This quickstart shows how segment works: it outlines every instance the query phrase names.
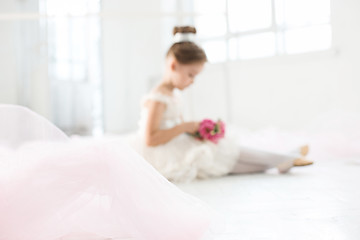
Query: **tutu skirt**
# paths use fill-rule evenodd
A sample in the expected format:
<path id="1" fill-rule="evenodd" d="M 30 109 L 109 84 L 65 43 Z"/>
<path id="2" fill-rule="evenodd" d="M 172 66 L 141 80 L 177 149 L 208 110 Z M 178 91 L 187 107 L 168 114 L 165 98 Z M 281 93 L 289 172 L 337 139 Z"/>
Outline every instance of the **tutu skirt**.
<path id="1" fill-rule="evenodd" d="M 227 175 L 234 167 L 240 156 L 240 147 L 233 138 L 226 138 L 222 139 L 216 144 L 209 141 L 200 141 L 189 135 L 185 134 L 181 134 L 165 144 L 153 147 L 145 145 L 144 137 L 139 132 L 130 136 L 128 140 L 131 146 L 164 176 L 172 182 L 190 182 L 196 179 L 205 179 Z"/>
<path id="2" fill-rule="evenodd" d="M 212 210 L 203 202 L 181 191 L 160 174 L 144 159 L 120 140 L 91 140 L 69 139 L 49 122 L 24 108 L 0 105 L 0 137 L 1 141 L 0 158 L 0 240 L 17 240 L 108 239 L 166 240 L 202 239 L 209 227 L 211 220 Z M 26 127 L 21 127 L 21 122 L 26 123 Z"/>

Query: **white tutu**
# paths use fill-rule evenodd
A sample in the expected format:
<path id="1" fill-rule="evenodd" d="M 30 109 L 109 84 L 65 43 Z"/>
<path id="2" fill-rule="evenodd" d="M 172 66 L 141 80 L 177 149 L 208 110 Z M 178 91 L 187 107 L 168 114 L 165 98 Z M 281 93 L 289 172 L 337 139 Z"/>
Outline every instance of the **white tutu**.
<path id="1" fill-rule="evenodd" d="M 166 109 L 162 117 L 160 125 L 160 129 L 167 129 L 175 126 L 181 122 L 182 103 L 180 97 L 176 91 L 174 96 L 168 96 L 158 92 L 153 92 L 144 97 L 140 122 L 139 121 L 140 128 L 138 133 L 131 136 L 129 139 L 131 146 L 162 174 L 171 181 L 176 182 L 189 182 L 195 179 L 202 179 L 223 176 L 229 173 L 233 168 L 239 158 L 240 153 L 240 149 L 235 140 L 228 138 L 221 139 L 218 144 L 207 141 L 200 141 L 189 135 L 183 134 L 176 137 L 167 143 L 154 147 L 150 147 L 145 144 L 144 132 L 148 116 L 148 110 L 145 105 L 146 101 L 150 100 L 160 102 L 166 104 Z"/>
<path id="2" fill-rule="evenodd" d="M 143 137 L 138 135 L 132 136 L 131 142 L 133 147 L 164 176 L 171 181 L 176 182 L 189 182 L 195 179 L 203 179 L 227 175 L 233 168 L 240 155 L 240 148 L 235 143 L 235 141 L 228 139 L 221 139 L 218 144 L 207 141 L 206 142 L 197 140 L 193 137 L 185 134 L 182 134 L 169 142 L 155 147 L 148 147 L 143 141 Z"/>
<path id="3" fill-rule="evenodd" d="M 130 148 L 119 141 L 89 140 L 69 139 L 59 130 L 46 120 L 24 108 L 0 105 L 0 240 L 9 240 L 106 239 L 167 240 L 201 239 L 209 228 L 212 212 L 208 206 L 195 198 L 181 191 L 162 176 L 148 163 Z"/>

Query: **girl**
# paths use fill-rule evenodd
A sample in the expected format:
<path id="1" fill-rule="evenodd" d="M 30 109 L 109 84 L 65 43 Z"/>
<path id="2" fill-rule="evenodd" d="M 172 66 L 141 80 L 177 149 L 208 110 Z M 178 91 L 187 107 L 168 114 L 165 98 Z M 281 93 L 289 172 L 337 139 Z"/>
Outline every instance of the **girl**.
<path id="1" fill-rule="evenodd" d="M 203 49 L 193 42 L 196 31 L 195 27 L 175 27 L 173 31 L 175 41 L 168 51 L 166 57 L 166 67 L 161 83 L 144 97 L 140 125 L 140 134 L 134 144 L 137 151 L 168 179 L 176 182 L 189 181 L 199 178 L 205 178 L 222 176 L 228 174 L 262 172 L 270 168 L 276 167 L 280 173 L 286 173 L 294 166 L 304 166 L 313 163 L 304 158 L 308 151 L 308 146 L 303 146 L 296 152 L 284 155 L 237 146 L 233 140 L 227 138 L 223 139 L 217 144 L 198 141 L 187 133 L 194 134 L 199 128 L 199 122 L 184 122 L 181 113 L 181 104 L 177 90 L 184 90 L 194 82 L 196 76 L 202 71 L 207 58 Z"/>
<path id="2" fill-rule="evenodd" d="M 119 240 L 200 240 L 209 227 L 212 211 L 199 200 L 182 192 L 162 176 L 147 162 L 123 143 L 116 141 L 108 141 L 69 139 L 66 135 L 45 119 L 25 108 L 0 104 L 0 240 Z"/>

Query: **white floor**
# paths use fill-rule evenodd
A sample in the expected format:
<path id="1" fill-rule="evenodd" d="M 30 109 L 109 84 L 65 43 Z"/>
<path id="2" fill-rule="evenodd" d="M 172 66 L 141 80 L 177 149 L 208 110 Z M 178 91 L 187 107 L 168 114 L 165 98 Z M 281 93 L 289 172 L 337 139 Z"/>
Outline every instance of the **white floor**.
<path id="1" fill-rule="evenodd" d="M 321 161 L 311 166 L 294 168 L 288 174 L 280 175 L 272 170 L 264 174 L 255 174 L 230 176 L 187 184 L 178 184 L 182 190 L 196 196 L 209 204 L 225 217 L 224 226 L 216 234 L 216 240 L 263 240 L 267 239 L 286 240 L 305 240 L 309 239 L 324 240 L 360 240 L 360 161 L 352 160 L 340 161 Z"/>

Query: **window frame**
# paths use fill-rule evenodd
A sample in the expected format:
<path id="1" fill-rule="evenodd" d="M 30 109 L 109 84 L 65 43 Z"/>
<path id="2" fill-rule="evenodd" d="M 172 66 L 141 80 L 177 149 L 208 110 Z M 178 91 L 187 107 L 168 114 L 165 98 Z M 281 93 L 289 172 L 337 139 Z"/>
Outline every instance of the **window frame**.
<path id="1" fill-rule="evenodd" d="M 224 41 L 226 45 L 226 57 L 225 61 L 246 61 L 268 58 L 283 57 L 294 55 L 315 54 L 323 52 L 334 52 L 332 26 L 331 1 L 329 1 L 330 7 L 330 16 L 328 22 L 313 24 L 306 24 L 299 26 L 288 27 L 284 25 L 280 25 L 277 23 L 276 0 L 271 0 L 271 23 L 270 27 L 253 30 L 232 32 L 230 28 L 229 9 L 229 0 L 225 0 L 225 12 L 213 14 L 210 15 L 222 16 L 225 17 L 226 25 L 226 31 L 225 35 L 206 37 L 199 37 L 197 41 L 202 44 L 213 41 Z M 325 49 L 313 50 L 296 53 L 288 53 L 286 50 L 286 46 L 285 31 L 314 27 L 317 26 L 329 26 L 331 30 L 330 45 L 329 47 Z M 241 37 L 252 36 L 263 33 L 268 33 L 270 32 L 275 35 L 275 54 L 267 57 L 241 58 L 238 53 L 236 59 L 233 59 L 230 55 L 230 41 L 233 39 L 237 39 Z M 195 25 L 195 18 L 201 16 L 205 16 L 205 13 L 198 13 L 194 11 L 194 0 L 176 0 L 176 7 L 179 12 L 177 19 L 177 21 L 180 25 L 189 24 Z M 185 11 L 184 4 L 185 3 L 192 6 L 192 8 Z M 184 18 L 191 18 L 190 22 L 186 22 Z M 216 61 L 212 63 L 220 63 L 224 61 Z"/>

